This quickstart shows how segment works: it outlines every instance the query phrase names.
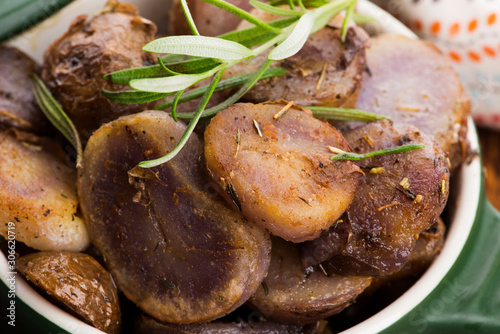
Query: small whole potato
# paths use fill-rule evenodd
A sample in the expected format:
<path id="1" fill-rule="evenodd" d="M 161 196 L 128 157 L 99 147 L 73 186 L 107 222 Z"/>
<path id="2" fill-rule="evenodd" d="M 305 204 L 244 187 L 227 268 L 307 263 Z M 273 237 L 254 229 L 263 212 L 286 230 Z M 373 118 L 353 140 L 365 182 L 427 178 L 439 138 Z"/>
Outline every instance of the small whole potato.
<path id="1" fill-rule="evenodd" d="M 124 115 L 142 111 L 148 106 L 140 105 L 124 105 L 116 103 L 106 98 L 103 94 L 102 89 L 113 90 L 123 90 L 127 86 L 110 83 L 104 79 L 104 75 L 118 70 L 146 66 L 155 63 L 152 55 L 141 51 L 144 45 L 153 40 L 156 30 L 155 24 L 139 16 L 136 8 L 132 5 L 111 0 L 103 10 L 90 20 L 85 16 L 77 17 L 67 32 L 52 44 L 45 53 L 41 76 L 54 96 L 60 103 L 62 107 L 75 124 L 85 142 L 99 125 L 110 121 Z"/>
<path id="2" fill-rule="evenodd" d="M 119 333 L 121 321 L 121 314 L 117 291 L 108 272 L 93 258 L 87 254 L 70 252 L 39 252 L 20 257 L 17 261 L 17 268 L 24 276 L 38 288 L 71 312 L 97 328 L 107 333 Z"/>

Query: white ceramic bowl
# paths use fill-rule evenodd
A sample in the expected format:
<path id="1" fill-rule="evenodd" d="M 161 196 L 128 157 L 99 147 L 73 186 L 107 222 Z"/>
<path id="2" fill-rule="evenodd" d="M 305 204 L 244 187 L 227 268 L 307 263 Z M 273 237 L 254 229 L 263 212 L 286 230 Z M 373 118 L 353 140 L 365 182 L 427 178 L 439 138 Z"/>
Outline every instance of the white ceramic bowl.
<path id="1" fill-rule="evenodd" d="M 387 328 L 409 312 L 428 296 L 439 283 L 454 264 L 467 240 L 476 216 L 480 198 L 481 170 L 479 159 L 475 159 L 469 164 L 464 166 L 455 177 L 457 186 L 454 190 L 457 194 L 451 215 L 451 223 L 444 246 L 440 255 L 422 277 L 408 290 L 400 297 L 391 304 L 375 315 L 342 333 L 348 334 L 361 333 L 375 333 Z M 92 15 L 105 5 L 106 0 L 76 0 L 52 17 L 7 43 L 14 45 L 33 57 L 36 61 L 41 62 L 44 50 L 48 47 L 50 43 L 64 32 L 75 17 L 80 14 Z M 43 317 L 70 333 L 102 333 L 50 303 L 41 296 L 18 275 L 16 284 L 17 296 Z M 376 19 L 377 30 L 404 35 L 415 38 L 417 37 L 402 24 L 387 13 L 367 1 L 360 0 L 358 4 L 358 11 Z M 159 8 L 157 0 L 128 0 L 139 7 L 141 15 L 156 22 L 166 22 L 169 2 L 161 1 L 162 8 Z M 470 118 L 468 137 L 473 150 L 478 150 L 477 133 Z M 2 252 L 0 256 L 0 278 L 6 285 L 8 269 L 7 260 Z"/>

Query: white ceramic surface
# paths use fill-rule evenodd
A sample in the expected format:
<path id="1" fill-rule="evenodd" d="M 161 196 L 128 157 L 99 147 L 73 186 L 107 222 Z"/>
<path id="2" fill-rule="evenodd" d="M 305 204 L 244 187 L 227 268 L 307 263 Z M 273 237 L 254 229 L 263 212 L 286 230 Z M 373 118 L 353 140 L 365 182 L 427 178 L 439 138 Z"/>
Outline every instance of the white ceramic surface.
<path id="1" fill-rule="evenodd" d="M 343 332 L 347 334 L 362 333 L 372 333 L 380 331 L 388 327 L 414 308 L 433 290 L 453 265 L 461 251 L 466 241 L 474 221 L 479 202 L 480 193 L 481 169 L 479 159 L 475 159 L 471 164 L 464 166 L 458 175 L 458 189 L 454 189 L 458 194 L 455 205 L 456 209 L 452 214 L 452 221 L 443 250 L 440 255 L 422 277 L 405 293 L 393 303 L 375 315 L 361 323 Z M 44 51 L 52 41 L 62 34 L 77 15 L 82 14 L 92 15 L 104 6 L 106 0 L 76 0 L 54 16 L 8 42 L 18 47 L 40 62 Z M 16 288 L 18 297 L 34 310 L 63 329 L 71 333 L 103 333 L 93 327 L 86 324 L 58 308 L 42 297 L 17 274 Z M 377 29 L 390 33 L 395 33 L 417 38 L 414 34 L 394 18 L 374 5 L 364 0 L 359 0 L 358 9 L 361 13 L 374 17 L 377 21 Z M 128 1 L 138 6 L 142 15 L 156 22 L 162 22 L 164 27 L 170 1 L 146 0 L 134 0 Z M 7 273 L 9 272 L 6 257 L 2 254 L 0 258 L 0 279 L 7 284 Z M 471 143 L 472 149 L 479 149 L 477 135 L 471 119 L 470 124 L 468 138 Z M 159 1 L 162 5 L 160 9 L 158 5 Z"/>

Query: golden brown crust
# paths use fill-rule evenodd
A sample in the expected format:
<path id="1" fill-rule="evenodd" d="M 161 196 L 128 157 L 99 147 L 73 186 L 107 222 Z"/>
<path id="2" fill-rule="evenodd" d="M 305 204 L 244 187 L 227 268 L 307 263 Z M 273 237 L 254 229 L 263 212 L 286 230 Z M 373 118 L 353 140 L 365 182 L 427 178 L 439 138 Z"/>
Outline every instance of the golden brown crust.
<path id="1" fill-rule="evenodd" d="M 58 143 L 26 133 L 13 131 L 0 132 L 0 222 L 15 222 L 16 240 L 24 243 L 30 247 L 41 250 L 68 250 L 77 251 L 84 250 L 89 244 L 89 238 L 84 223 L 77 213 L 78 201 L 76 194 L 76 170 L 66 162 L 66 156 Z M 0 224 L 0 233 L 7 237 L 7 228 L 6 224 Z"/>
<path id="2" fill-rule="evenodd" d="M 289 104 L 285 100 L 272 103 L 253 104 L 249 103 L 236 104 L 217 114 L 211 121 L 205 132 L 205 155 L 210 173 L 219 186 L 219 191 L 234 208 L 241 210 L 246 217 L 273 234 L 294 242 L 299 242 L 316 238 L 323 230 L 328 229 L 350 204 L 362 173 L 359 168 L 349 161 L 332 162 L 328 159 L 332 155 L 327 146 L 334 146 L 345 151 L 350 151 L 350 147 L 339 132 L 329 125 L 314 118 L 308 110 Z M 282 118 L 275 120 L 274 115 L 288 106 L 288 110 Z"/>

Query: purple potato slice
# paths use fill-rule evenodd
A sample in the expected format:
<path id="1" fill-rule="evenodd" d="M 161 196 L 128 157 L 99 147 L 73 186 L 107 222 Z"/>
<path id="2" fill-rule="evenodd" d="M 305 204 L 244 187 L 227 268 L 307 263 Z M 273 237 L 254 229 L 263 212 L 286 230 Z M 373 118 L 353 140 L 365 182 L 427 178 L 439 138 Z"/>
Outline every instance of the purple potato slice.
<path id="1" fill-rule="evenodd" d="M 266 232 L 247 222 L 239 213 L 231 210 L 217 197 L 209 180 L 205 174 L 203 156 L 203 142 L 193 134 L 182 151 L 172 161 L 150 169 L 133 168 L 141 161 L 160 157 L 172 150 L 186 129 L 182 122 L 176 122 L 164 112 L 147 111 L 136 115 L 126 116 L 102 126 L 90 139 L 84 153 L 82 169 L 79 176 L 78 185 L 83 211 L 92 241 L 105 258 L 106 264 L 118 286 L 130 300 L 147 313 L 160 320 L 173 323 L 207 322 L 227 314 L 245 302 L 256 289 L 266 274 L 270 259 L 270 245 L 269 236 Z"/>
<path id="2" fill-rule="evenodd" d="M 434 139 L 412 125 L 393 123 L 389 121 L 380 121 L 368 124 L 350 131 L 344 135 L 356 153 L 364 153 L 405 144 L 424 144 L 425 148 L 402 153 L 366 159 L 359 162 L 360 167 L 365 171 L 356 195 L 348 211 L 325 233 L 317 239 L 302 245 L 302 259 L 305 267 L 322 262 L 325 269 L 329 272 L 345 275 L 362 275 L 383 276 L 399 271 L 408 260 L 419 234 L 435 223 L 445 206 L 449 193 L 449 163 L 446 156 Z"/>
<path id="3" fill-rule="evenodd" d="M 262 313 L 265 317 L 274 321 L 300 325 L 312 323 L 338 313 L 353 303 L 356 297 L 370 285 L 372 277 L 328 275 L 318 266 L 303 269 L 299 254 L 299 246 L 285 241 L 279 238 L 273 237 L 272 256 L 268 275 L 257 291 L 250 299 L 248 304 Z"/>

